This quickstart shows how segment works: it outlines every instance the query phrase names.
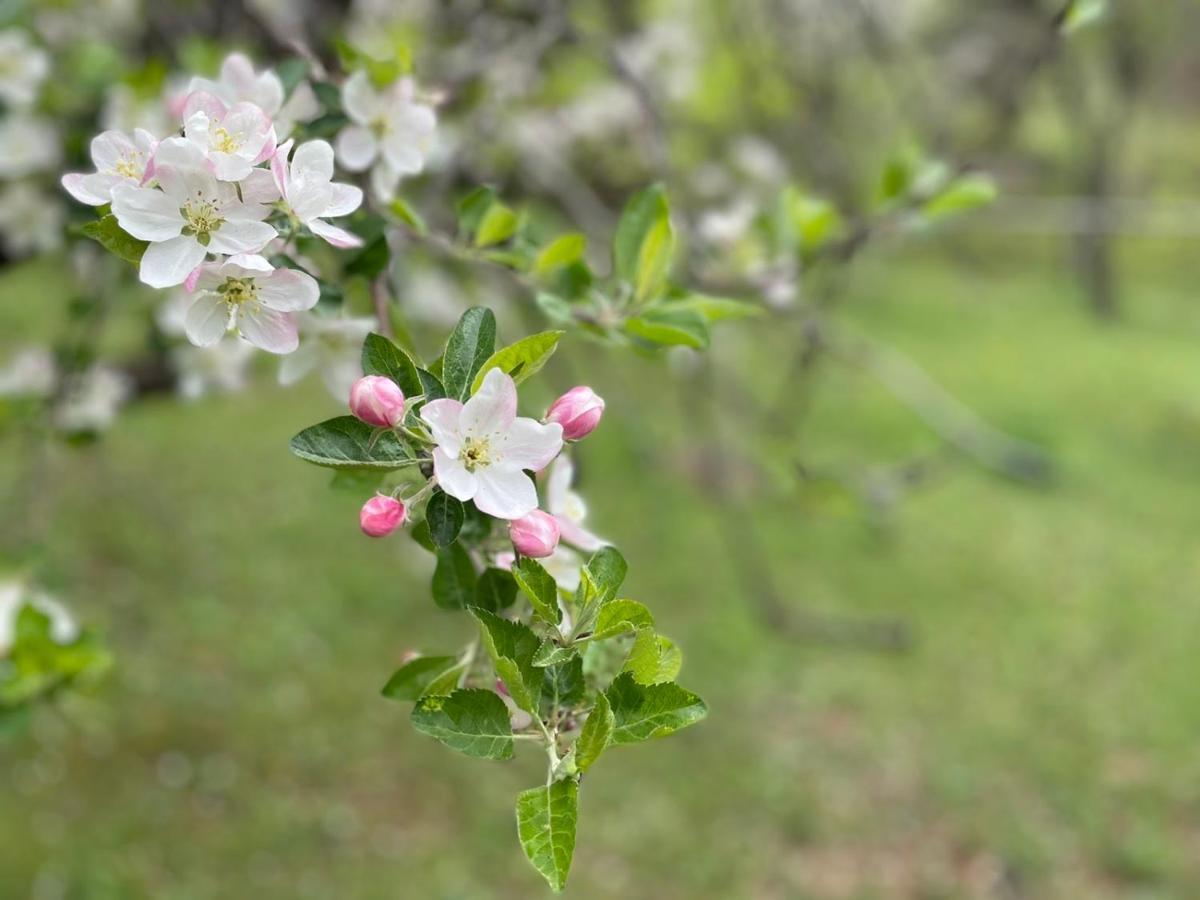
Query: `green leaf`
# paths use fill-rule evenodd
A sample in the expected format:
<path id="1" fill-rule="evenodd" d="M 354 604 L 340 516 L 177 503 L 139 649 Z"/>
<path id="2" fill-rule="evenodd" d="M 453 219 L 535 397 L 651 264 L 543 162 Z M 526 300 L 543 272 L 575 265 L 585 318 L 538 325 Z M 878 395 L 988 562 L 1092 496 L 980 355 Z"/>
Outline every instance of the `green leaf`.
<path id="1" fill-rule="evenodd" d="M 618 676 L 605 692 L 614 716 L 613 744 L 630 744 L 665 736 L 702 720 L 707 714 L 707 707 L 699 697 L 672 682 L 647 686 L 638 684 L 631 673 L 626 672 Z"/>
<path id="2" fill-rule="evenodd" d="M 625 332 L 652 343 L 667 346 L 681 345 L 699 349 L 707 348 L 710 340 L 707 324 L 702 314 L 692 309 L 675 310 L 669 304 L 625 321 Z"/>
<path id="3" fill-rule="evenodd" d="M 427 225 L 421 216 L 414 208 L 401 198 L 397 197 L 391 203 L 389 208 L 392 214 L 411 228 L 413 232 L 420 236 L 425 236 L 428 232 Z"/>
<path id="4" fill-rule="evenodd" d="M 529 627 L 521 623 L 502 618 L 485 610 L 474 608 L 470 611 L 480 623 L 482 641 L 492 661 L 498 676 L 504 683 L 511 697 L 518 707 L 532 715 L 538 715 L 538 703 L 542 682 L 541 670 L 533 667 L 532 660 L 540 645 L 540 639 Z"/>
<path id="5" fill-rule="evenodd" d="M 678 299 L 672 299 L 658 308 L 665 311 L 677 310 L 682 311 L 691 311 L 700 315 L 705 322 L 712 323 L 729 319 L 738 319 L 761 315 L 764 311 L 762 307 L 753 302 L 715 297 L 699 294 L 688 294 Z"/>
<path id="6" fill-rule="evenodd" d="M 599 757 L 611 740 L 615 727 L 615 719 L 607 697 L 604 693 L 597 693 L 596 702 L 586 721 L 574 746 L 576 766 L 581 773 L 586 771 Z"/>
<path id="7" fill-rule="evenodd" d="M 570 265 L 582 259 L 586 251 L 587 241 L 586 236 L 581 233 L 568 233 L 557 238 L 539 252 L 533 266 L 535 272 L 541 274 Z"/>
<path id="8" fill-rule="evenodd" d="M 512 568 L 512 573 L 518 585 L 529 600 L 535 614 L 542 620 L 551 625 L 556 625 L 562 620 L 562 613 L 558 601 L 558 587 L 554 579 L 535 559 L 521 556 Z"/>
<path id="9" fill-rule="evenodd" d="M 478 391 L 488 371 L 494 368 L 499 368 L 513 378 L 515 383 L 519 384 L 538 373 L 553 354 L 564 331 L 545 331 L 526 337 L 492 354 L 478 370 L 471 387 L 472 394 Z"/>
<path id="10" fill-rule="evenodd" d="M 508 709 L 503 700 L 493 691 L 481 689 L 458 689 L 447 696 L 425 696 L 418 701 L 412 713 L 412 724 L 417 731 L 433 738 L 466 755 L 478 758 L 507 759 L 512 758 L 514 747 Z"/>
<path id="11" fill-rule="evenodd" d="M 122 259 L 135 265 L 139 264 L 145 251 L 148 246 L 148 242 L 137 239 L 130 235 L 121 228 L 116 216 L 110 214 L 82 226 L 80 233 L 99 243 L 107 250 Z"/>
<path id="12" fill-rule="evenodd" d="M 516 813 L 520 843 L 528 859 L 543 876 L 555 892 L 560 892 L 566 883 L 574 851 L 578 813 L 578 781 L 572 777 L 522 792 L 517 798 Z"/>
<path id="13" fill-rule="evenodd" d="M 545 638 L 532 658 L 532 664 L 536 667 L 542 668 L 567 662 L 574 658 L 578 657 L 578 652 L 573 648 L 566 648 L 559 645 L 552 638 Z"/>
<path id="14" fill-rule="evenodd" d="M 437 685 L 440 679 L 449 672 L 457 672 L 461 669 L 456 658 L 448 656 L 431 656 L 416 658 L 404 664 L 393 674 L 381 691 L 383 696 L 400 701 L 415 701 L 432 692 L 431 688 Z"/>
<path id="15" fill-rule="evenodd" d="M 635 302 L 643 302 L 657 296 L 664 289 L 674 250 L 675 239 L 665 192 L 661 185 L 653 185 L 633 197 L 623 211 L 614 238 L 614 270 L 617 276 L 633 286 Z"/>
<path id="16" fill-rule="evenodd" d="M 465 401 L 469 395 L 469 389 L 477 372 L 494 351 L 496 328 L 495 318 L 491 310 L 483 307 L 472 307 L 465 312 L 456 325 L 448 341 L 442 364 L 442 378 L 448 397 Z"/>
<path id="17" fill-rule="evenodd" d="M 618 599 L 606 604 L 599 610 L 591 640 L 602 640 L 647 627 L 653 628 L 653 618 L 648 608 L 640 602 L 629 599 Z"/>
<path id="18" fill-rule="evenodd" d="M 408 398 L 424 393 L 422 384 L 413 361 L 401 348 L 383 334 L 371 333 L 365 338 L 362 350 L 361 364 L 364 375 L 377 375 L 387 377 L 397 384 Z"/>
<path id="19" fill-rule="evenodd" d="M 494 612 L 512 605 L 516 598 L 517 592 L 517 586 L 511 572 L 497 568 L 487 568 L 477 582 L 474 606 Z"/>
<path id="20" fill-rule="evenodd" d="M 306 461 L 329 468 L 370 469 L 394 469 L 413 464 L 414 457 L 408 448 L 394 432 L 376 429 L 352 416 L 341 416 L 304 429 L 290 440 L 291 453 Z"/>
<path id="21" fill-rule="evenodd" d="M 562 708 L 569 708 L 583 698 L 585 688 L 582 657 L 575 656 L 566 662 L 543 668 L 542 699 L 547 706 L 549 712 Z"/>
<path id="22" fill-rule="evenodd" d="M 579 595 L 585 603 L 606 604 L 614 598 L 623 583 L 628 570 L 628 566 L 623 556 L 615 547 L 607 546 L 596 551 L 589 559 L 581 571 L 581 580 Z"/>
<path id="23" fill-rule="evenodd" d="M 998 193 L 995 183 L 988 175 L 981 173 L 968 173 L 957 178 L 944 189 L 921 207 L 921 211 L 928 219 L 935 219 L 967 211 L 988 205 L 994 201 Z"/>
<path id="24" fill-rule="evenodd" d="M 1095 23 L 1102 19 L 1107 12 L 1108 5 L 1107 0 L 1074 0 L 1070 4 L 1062 18 L 1061 32 L 1068 34 Z"/>
<path id="25" fill-rule="evenodd" d="M 436 550 L 437 562 L 432 580 L 432 593 L 436 605 L 444 609 L 462 609 L 471 605 L 475 597 L 476 577 L 474 566 L 465 548 L 461 544 L 455 543 L 450 546 Z"/>
<path id="26" fill-rule="evenodd" d="M 426 506 L 425 519 L 429 526 L 430 536 L 435 546 L 445 548 L 454 543 L 463 525 L 465 515 L 462 502 L 437 489 L 430 498 Z"/>
<path id="27" fill-rule="evenodd" d="M 422 392 L 428 401 L 446 398 L 447 394 L 441 380 L 434 374 L 422 368 L 417 368 L 417 374 L 421 384 Z"/>
<path id="28" fill-rule="evenodd" d="M 474 237 L 474 245 L 479 248 L 486 247 L 501 243 L 509 239 L 516 232 L 518 223 L 518 216 L 512 209 L 499 202 L 493 202 L 482 216 Z"/>
<path id="29" fill-rule="evenodd" d="M 482 186 L 473 190 L 457 204 L 457 211 L 458 225 L 460 232 L 464 237 L 469 238 L 475 234 L 488 210 L 495 201 L 495 193 L 490 187 Z"/>
<path id="30" fill-rule="evenodd" d="M 682 664 L 682 653 L 670 639 L 655 633 L 652 628 L 642 627 L 637 630 L 634 642 L 622 671 L 629 672 L 639 684 L 650 685 L 671 681 L 677 676 Z"/>

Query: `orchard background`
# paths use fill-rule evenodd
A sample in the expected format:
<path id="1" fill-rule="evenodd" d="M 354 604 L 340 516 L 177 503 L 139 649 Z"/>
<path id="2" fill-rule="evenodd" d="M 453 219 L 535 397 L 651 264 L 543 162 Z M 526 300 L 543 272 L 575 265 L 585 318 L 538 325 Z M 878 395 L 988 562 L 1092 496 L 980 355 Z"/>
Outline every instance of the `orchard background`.
<path id="1" fill-rule="evenodd" d="M 689 898 L 1186 897 L 1200 893 L 1196 524 L 1200 523 L 1200 320 L 1196 305 L 1198 12 L 1186 3 L 773 0 L 624 2 L 154 3 L 0 3 L 10 61 L 37 47 L 47 60 L 33 97 L 6 90 L 0 130 L 0 463 L 4 568 L 62 602 L 112 657 L 104 672 L 0 718 L 0 897 L 527 897 L 545 890 L 516 847 L 511 797 L 543 776 L 535 753 L 505 763 L 467 761 L 415 732 L 379 690 L 410 649 L 461 643 L 465 626 L 429 601 L 431 562 L 404 533 L 371 542 L 357 528 L 363 490 L 292 459 L 287 441 L 306 424 L 346 412 L 316 373 L 284 387 L 276 359 L 239 349 L 200 358 L 161 313 L 167 301 L 81 232 L 93 216 L 58 185 L 63 172 L 88 172 L 91 135 L 160 116 L 189 74 L 214 78 L 230 51 L 298 78 L 392 65 L 411 73 L 437 111 L 438 131 L 422 170 L 399 181 L 385 253 L 388 327 L 429 356 L 468 306 L 492 307 L 508 340 L 551 326 L 560 310 L 503 265 L 468 257 L 437 237 L 456 230 L 454 205 L 486 183 L 536 234 L 584 233 L 588 261 L 601 274 L 622 207 L 650 182 L 663 185 L 678 238 L 674 280 L 755 307 L 683 346 L 629 348 L 576 328 L 521 397 L 540 412 L 567 387 L 586 382 L 606 399 L 604 422 L 573 455 L 592 530 L 618 542 L 631 567 L 626 592 L 646 602 L 686 656 L 681 678 L 708 702 L 708 720 L 656 745 L 612 752 L 587 780 L 568 896 Z M 29 438 L 29 353 L 41 347 L 64 362 L 103 363 L 122 386 Z M 338 281 L 337 315 L 371 321 L 381 315 L 367 260 Z M 0 67 L 0 85 L 29 83 L 20 66 Z"/>

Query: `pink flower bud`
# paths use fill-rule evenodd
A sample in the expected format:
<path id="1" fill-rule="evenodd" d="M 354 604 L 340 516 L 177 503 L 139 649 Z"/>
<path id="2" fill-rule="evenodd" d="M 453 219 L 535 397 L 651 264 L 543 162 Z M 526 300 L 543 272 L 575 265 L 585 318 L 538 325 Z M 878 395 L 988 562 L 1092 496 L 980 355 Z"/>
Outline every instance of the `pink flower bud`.
<path id="1" fill-rule="evenodd" d="M 384 537 L 404 523 L 406 516 L 405 504 L 393 497 L 385 495 L 376 495 L 368 500 L 363 506 L 360 512 L 360 525 L 363 533 L 371 537 Z"/>
<path id="2" fill-rule="evenodd" d="M 605 402 L 588 386 L 578 386 L 566 392 L 553 403 L 546 414 L 546 421 L 559 423 L 562 427 L 564 440 L 580 440 L 592 432 L 598 425 L 605 407 Z"/>
<path id="3" fill-rule="evenodd" d="M 517 552 L 528 557 L 538 558 L 550 556 L 556 549 L 560 536 L 560 528 L 554 517 L 540 510 L 535 510 L 522 518 L 510 521 L 509 526 L 510 538 Z"/>
<path id="4" fill-rule="evenodd" d="M 399 386 L 385 376 L 366 376 L 357 380 L 351 388 L 349 402 L 350 410 L 355 417 L 368 424 L 381 427 L 393 427 L 402 421 L 405 413 L 405 397 Z"/>

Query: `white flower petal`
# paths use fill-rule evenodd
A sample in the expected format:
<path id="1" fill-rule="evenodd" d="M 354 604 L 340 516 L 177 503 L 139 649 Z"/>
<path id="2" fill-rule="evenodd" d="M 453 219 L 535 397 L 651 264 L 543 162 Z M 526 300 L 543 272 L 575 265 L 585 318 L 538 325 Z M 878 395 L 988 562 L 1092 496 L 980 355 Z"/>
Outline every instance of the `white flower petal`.
<path id="1" fill-rule="evenodd" d="M 421 408 L 420 417 L 429 427 L 433 437 L 439 446 L 445 447 L 451 455 L 457 456 L 462 440 L 460 428 L 460 420 L 463 404 L 456 400 L 446 398 L 429 401 Z"/>
<path id="2" fill-rule="evenodd" d="M 563 446 L 562 427 L 557 423 L 542 424 L 530 418 L 521 417 L 515 419 L 511 426 L 503 436 L 500 443 L 496 448 L 504 464 L 538 472 L 549 464 L 561 451 Z"/>
<path id="3" fill-rule="evenodd" d="M 209 246 L 211 252 L 223 254 L 255 253 L 262 249 L 277 236 L 276 228 L 265 222 L 227 219 L 216 232 L 211 235 Z"/>
<path id="4" fill-rule="evenodd" d="M 333 225 L 319 218 L 307 220 L 307 225 L 314 235 L 319 236 L 333 246 L 343 249 L 362 246 L 364 241 L 356 235 L 346 230 Z"/>
<path id="5" fill-rule="evenodd" d="M 179 210 L 179 204 L 160 191 L 122 184 L 114 187 L 112 193 L 112 209 L 123 230 L 141 240 L 164 241 L 180 235 L 184 222 Z"/>
<path id="6" fill-rule="evenodd" d="M 138 149 L 128 135 L 116 130 L 107 130 L 96 136 L 92 141 L 90 147 L 92 159 L 99 171 L 110 170 L 116 167 L 126 155 L 131 155 L 136 153 Z"/>
<path id="7" fill-rule="evenodd" d="M 386 101 L 372 86 L 368 73 L 364 70 L 356 70 L 345 82 L 342 89 L 343 108 L 347 116 L 356 124 L 367 125 L 385 111 Z"/>
<path id="8" fill-rule="evenodd" d="M 216 292 L 204 292 L 199 295 L 188 310 L 185 319 L 185 332 L 190 342 L 196 346 L 207 347 L 217 344 L 227 332 L 229 323 L 229 307 Z"/>
<path id="9" fill-rule="evenodd" d="M 475 474 L 468 471 L 457 458 L 450 455 L 441 447 L 436 447 L 433 453 L 434 469 L 438 483 L 447 494 L 460 500 L 467 501 L 475 497 L 479 486 L 479 480 Z"/>
<path id="10" fill-rule="evenodd" d="M 291 314 L 270 309 L 262 306 L 250 310 L 244 309 L 239 317 L 238 326 L 243 337 L 252 344 L 271 353 L 286 354 L 293 352 L 298 346 L 298 332 L 296 320 Z"/>
<path id="11" fill-rule="evenodd" d="M 555 518 L 559 526 L 561 539 L 566 542 L 586 552 L 592 552 L 608 545 L 606 541 L 600 538 L 577 523 L 562 515 L 556 515 Z"/>
<path id="12" fill-rule="evenodd" d="M 320 362 L 322 355 L 316 341 L 308 340 L 305 344 L 283 359 L 278 374 L 278 380 L 281 385 L 288 386 L 295 384 L 314 369 Z"/>
<path id="13" fill-rule="evenodd" d="M 338 183 L 331 184 L 332 198 L 329 205 L 319 214 L 323 217 L 337 217 L 350 214 L 360 207 L 363 199 L 363 194 L 361 189 L 353 185 Z"/>
<path id="14" fill-rule="evenodd" d="M 295 269 L 277 269 L 269 276 L 255 280 L 259 298 L 266 308 L 284 312 L 293 312 L 311 309 L 319 300 L 319 286 L 316 280 L 306 273 Z"/>
<path id="15" fill-rule="evenodd" d="M 536 489 L 532 480 L 520 470 L 489 466 L 477 470 L 474 474 L 477 481 L 477 488 L 473 497 L 476 507 L 484 513 L 504 519 L 517 519 L 536 509 L 538 500 Z"/>
<path id="16" fill-rule="evenodd" d="M 352 125 L 342 129 L 336 140 L 337 158 L 345 169 L 354 172 L 363 171 L 370 167 L 378 152 L 378 143 L 376 137 L 368 128 Z"/>
<path id="17" fill-rule="evenodd" d="M 63 176 L 61 182 L 63 186 L 73 198 L 82 203 L 93 206 L 98 206 L 111 202 L 111 191 L 114 186 L 126 182 L 118 176 L 98 174 L 86 174 L 71 173 Z"/>
<path id="18" fill-rule="evenodd" d="M 463 435 L 474 435 L 481 436 L 506 433 L 515 421 L 517 408 L 517 393 L 513 379 L 497 367 L 489 370 L 477 392 L 464 404 L 459 423 Z"/>
<path id="19" fill-rule="evenodd" d="M 307 183 L 327 183 L 333 178 L 334 152 L 330 144 L 323 140 L 313 140 L 305 143 L 296 148 L 291 160 L 291 174 L 293 179 Z"/>
<path id="20" fill-rule="evenodd" d="M 214 152 L 209 155 L 213 172 L 220 181 L 235 182 L 240 181 L 248 176 L 253 168 L 252 160 L 239 155 L 221 152 Z"/>
<path id="21" fill-rule="evenodd" d="M 555 515 L 562 515 L 565 510 L 570 489 L 574 479 L 574 466 L 573 462 L 568 454 L 561 454 L 550 468 L 545 483 L 544 493 L 546 510 Z"/>
<path id="22" fill-rule="evenodd" d="M 145 252 L 141 261 L 139 275 L 141 282 L 157 288 L 169 287 L 182 284 L 188 276 L 205 259 L 206 251 L 193 237 L 182 235 L 160 243 L 152 243 Z"/>

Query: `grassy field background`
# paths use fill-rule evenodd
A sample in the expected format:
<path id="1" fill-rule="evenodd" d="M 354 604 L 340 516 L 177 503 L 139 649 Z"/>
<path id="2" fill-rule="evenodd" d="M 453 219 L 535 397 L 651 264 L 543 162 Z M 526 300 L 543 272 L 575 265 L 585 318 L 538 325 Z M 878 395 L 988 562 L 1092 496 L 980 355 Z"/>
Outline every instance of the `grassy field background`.
<path id="1" fill-rule="evenodd" d="M 898 461 L 938 443 L 902 405 L 860 372 L 824 368 L 801 442 L 770 444 L 778 469 L 739 482 L 790 604 L 831 615 L 899 617 L 914 639 L 901 654 L 832 646 L 765 625 L 737 572 L 701 458 L 712 442 L 688 411 L 702 385 L 682 366 L 588 351 L 592 384 L 608 398 L 610 415 L 579 455 L 595 529 L 618 540 L 633 566 L 627 594 L 646 599 L 687 655 L 681 681 L 710 701 L 709 722 L 653 746 L 609 754 L 584 784 L 578 848 L 568 898 L 730 898 L 1187 897 L 1200 895 L 1200 654 L 1200 314 L 1192 250 L 1127 246 L 1127 321 L 1106 327 L 1087 319 L 1074 284 L 1054 259 L 1023 246 L 987 260 L 947 252 L 879 253 L 854 271 L 845 316 L 856 330 L 897 346 L 992 423 L 1049 449 L 1058 465 L 1054 486 L 1035 491 L 958 462 L 874 525 L 848 497 L 790 483 L 790 459 L 840 466 Z M 452 900 L 543 895 L 516 845 L 512 797 L 540 777 L 537 754 L 493 765 L 463 758 L 411 731 L 406 710 L 376 693 L 405 650 L 458 647 L 470 629 L 426 599 L 427 561 L 404 538 L 372 542 L 357 536 L 358 495 L 328 490 L 327 476 L 290 458 L 287 437 L 335 409 L 315 382 L 287 392 L 264 378 L 254 391 L 187 404 L 154 401 L 130 410 L 102 443 L 54 458 L 56 526 L 41 573 L 110 638 L 120 663 L 96 695 L 38 716 L 29 733 L 0 744 L 0 897 L 426 897 Z M 53 323 L 59 301 L 52 264 L 43 262 L 0 280 L 0 332 L 4 344 Z M 779 390 L 787 335 L 765 322 L 726 327 L 715 352 L 754 392 Z M 571 374 L 552 365 L 545 390 L 569 387 Z"/>

